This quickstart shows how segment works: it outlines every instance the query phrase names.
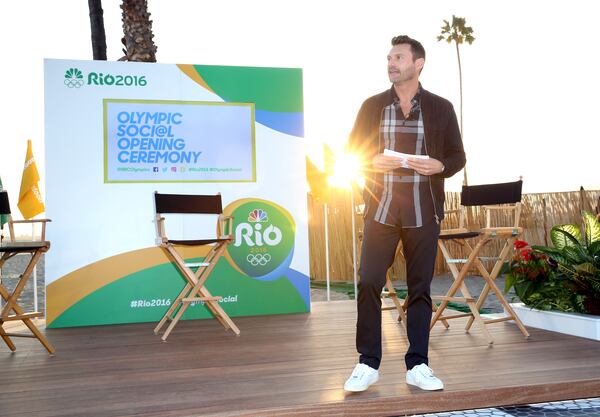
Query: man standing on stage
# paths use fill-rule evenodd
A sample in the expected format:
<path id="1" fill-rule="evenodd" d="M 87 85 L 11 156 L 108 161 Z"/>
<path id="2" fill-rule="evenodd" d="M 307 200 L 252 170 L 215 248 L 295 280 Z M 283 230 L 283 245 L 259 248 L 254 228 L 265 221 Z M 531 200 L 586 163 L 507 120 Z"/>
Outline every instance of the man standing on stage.
<path id="1" fill-rule="evenodd" d="M 356 345 L 360 355 L 359 361 L 344 386 L 345 390 L 354 392 L 363 391 L 378 380 L 382 353 L 381 330 L 381 292 L 385 283 L 387 271 L 393 262 L 398 243 L 402 239 L 403 251 L 407 264 L 408 303 L 407 310 L 407 329 L 409 348 L 405 356 L 407 371 L 406 382 L 425 390 L 443 390 L 443 383 L 428 366 L 429 330 L 432 312 L 430 288 L 437 251 L 437 244 L 444 207 L 444 179 L 452 176 L 464 167 L 466 160 L 455 112 L 450 102 L 425 90 L 418 81 L 425 62 L 425 51 L 420 42 L 404 35 L 392 38 L 392 47 L 387 57 L 389 79 L 393 84 L 391 88 L 366 100 L 359 111 L 349 141 L 349 150 L 362 158 L 366 179 L 364 194 L 365 206 L 364 228 L 359 272 L 360 278 L 357 306 L 358 310 Z M 411 155 L 390 155 L 390 151 Z"/>

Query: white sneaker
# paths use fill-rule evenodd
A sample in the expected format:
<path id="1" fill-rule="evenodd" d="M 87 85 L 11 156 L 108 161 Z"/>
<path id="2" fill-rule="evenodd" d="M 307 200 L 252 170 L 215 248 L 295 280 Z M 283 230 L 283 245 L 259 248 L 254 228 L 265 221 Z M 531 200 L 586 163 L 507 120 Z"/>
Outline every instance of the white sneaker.
<path id="1" fill-rule="evenodd" d="M 365 391 L 371 385 L 377 382 L 379 378 L 379 374 L 378 370 L 372 368 L 365 364 L 359 363 L 355 367 L 351 375 L 347 380 L 344 385 L 344 391 L 357 392 Z"/>
<path id="2" fill-rule="evenodd" d="M 444 388 L 443 383 L 440 379 L 434 376 L 432 369 L 423 363 L 416 366 L 407 372 L 406 377 L 406 383 L 410 385 L 416 386 L 424 390 L 432 391 L 435 390 L 441 390 Z"/>

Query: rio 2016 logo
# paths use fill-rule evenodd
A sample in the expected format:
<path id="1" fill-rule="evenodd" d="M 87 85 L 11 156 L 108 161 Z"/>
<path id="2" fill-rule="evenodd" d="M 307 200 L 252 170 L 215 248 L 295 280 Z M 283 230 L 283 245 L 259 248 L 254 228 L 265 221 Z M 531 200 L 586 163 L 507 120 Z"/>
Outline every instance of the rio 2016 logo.
<path id="1" fill-rule="evenodd" d="M 295 236 L 295 225 L 290 213 L 282 207 L 272 202 L 258 199 L 242 199 L 232 203 L 224 210 L 226 214 L 234 215 L 234 241 L 228 248 L 227 256 L 232 264 L 241 272 L 254 278 L 266 280 L 277 279 L 289 266 L 293 252 Z"/>
<path id="2" fill-rule="evenodd" d="M 147 81 L 145 76 L 112 74 L 108 73 L 104 74 L 105 73 L 90 72 L 87 76 L 87 85 L 123 86 L 139 86 L 143 87 L 147 85 Z M 70 88 L 79 88 L 86 84 L 84 80 L 84 76 L 81 70 L 77 68 L 70 68 L 65 72 L 64 81 L 65 85 Z"/>

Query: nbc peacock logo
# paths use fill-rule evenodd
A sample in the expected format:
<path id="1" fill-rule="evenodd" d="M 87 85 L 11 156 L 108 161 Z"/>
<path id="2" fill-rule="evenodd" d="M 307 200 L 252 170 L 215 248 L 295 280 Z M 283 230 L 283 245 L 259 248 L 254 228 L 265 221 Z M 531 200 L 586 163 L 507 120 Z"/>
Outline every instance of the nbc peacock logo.
<path id="1" fill-rule="evenodd" d="M 236 269 L 251 277 L 259 279 L 277 279 L 281 275 L 279 271 L 288 267 L 292 256 L 295 237 L 295 225 L 292 217 L 289 212 L 282 207 L 272 202 L 259 199 L 244 199 L 233 202 L 223 212 L 234 216 L 234 223 L 233 227 L 235 240 L 228 248 L 228 257 Z"/>
<path id="2" fill-rule="evenodd" d="M 83 72 L 77 68 L 69 68 L 65 73 L 64 79 L 64 83 L 67 87 L 72 88 L 79 88 L 84 85 Z"/>
<path id="3" fill-rule="evenodd" d="M 262 209 L 254 209 L 249 213 L 248 218 L 248 222 L 251 223 L 259 223 L 268 222 L 268 217 L 267 212 Z"/>

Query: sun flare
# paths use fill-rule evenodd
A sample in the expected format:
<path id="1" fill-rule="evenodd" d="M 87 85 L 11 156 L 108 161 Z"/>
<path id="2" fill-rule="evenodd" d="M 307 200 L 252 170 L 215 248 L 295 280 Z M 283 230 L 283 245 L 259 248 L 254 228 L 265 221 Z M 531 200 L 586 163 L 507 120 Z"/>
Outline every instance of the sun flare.
<path id="1" fill-rule="evenodd" d="M 348 189 L 355 183 L 361 187 L 364 186 L 364 179 L 361 173 L 361 164 L 359 159 L 356 155 L 348 153 L 337 154 L 333 167 L 332 174 L 328 178 L 328 183 L 331 187 L 344 188 Z"/>

